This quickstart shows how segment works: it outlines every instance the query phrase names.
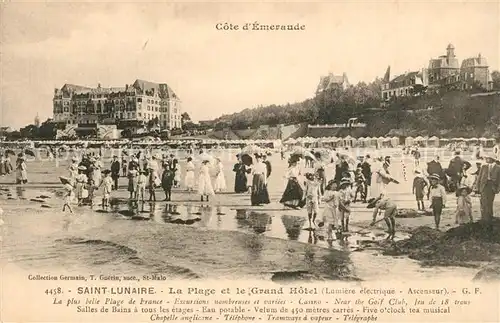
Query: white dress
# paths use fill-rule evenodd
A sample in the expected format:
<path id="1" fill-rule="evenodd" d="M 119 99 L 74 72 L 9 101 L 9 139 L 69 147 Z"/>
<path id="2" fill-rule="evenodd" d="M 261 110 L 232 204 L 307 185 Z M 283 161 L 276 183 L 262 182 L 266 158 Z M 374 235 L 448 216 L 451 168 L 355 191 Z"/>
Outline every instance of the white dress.
<path id="1" fill-rule="evenodd" d="M 218 192 L 226 190 L 226 183 L 224 174 L 224 170 L 223 166 L 221 162 L 219 162 L 217 166 L 217 173 L 214 185 L 214 189 L 217 193 Z"/>
<path id="2" fill-rule="evenodd" d="M 198 193 L 201 195 L 215 195 L 214 190 L 212 186 L 209 167 L 206 165 L 202 165 L 199 172 L 198 177 Z"/>
<path id="3" fill-rule="evenodd" d="M 195 185 L 195 175 L 194 173 L 195 167 L 192 161 L 189 161 L 186 165 L 186 171 L 185 180 L 185 184 L 188 189 L 193 189 Z"/>
<path id="4" fill-rule="evenodd" d="M 378 197 L 382 192 L 384 188 L 384 183 L 382 182 L 382 178 L 378 172 L 383 171 L 381 163 L 379 161 L 375 161 L 372 166 L 372 171 L 371 192 L 371 196 L 374 197 Z"/>

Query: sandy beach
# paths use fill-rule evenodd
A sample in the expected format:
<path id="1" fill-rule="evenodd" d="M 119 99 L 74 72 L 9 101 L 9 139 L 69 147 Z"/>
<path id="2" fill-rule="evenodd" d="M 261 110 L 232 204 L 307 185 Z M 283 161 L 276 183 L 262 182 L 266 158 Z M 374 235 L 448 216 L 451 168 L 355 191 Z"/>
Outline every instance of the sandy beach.
<path id="1" fill-rule="evenodd" d="M 473 268 L 441 267 L 424 268 L 416 261 L 403 256 L 382 256 L 382 251 L 376 248 L 367 248 L 365 242 L 383 240 L 385 226 L 382 222 L 363 235 L 353 233 L 345 244 L 335 240 L 331 246 L 321 236 L 307 231 L 307 215 L 305 210 L 288 210 L 278 203 L 285 185 L 285 162 L 280 160 L 278 153 L 270 157 L 274 168 L 269 183 L 271 204 L 260 207 L 250 207 L 250 195 L 231 193 L 234 182 L 233 161 L 225 160 L 224 165 L 228 191 L 217 195 L 209 202 L 200 202 L 198 194 L 185 192 L 183 188 L 173 190 L 172 202 L 142 203 L 137 211 L 131 211 L 127 204 L 126 178 L 120 178 L 120 189 L 113 193 L 113 208 L 104 212 L 99 205 L 102 192 L 97 192 L 95 207 L 73 205 L 74 215 L 62 212 L 62 187 L 57 176 L 67 175 L 68 162 L 60 160 L 57 168 L 54 161 L 28 161 L 29 183 L 21 187 L 13 184 L 14 176 L 0 177 L 0 198 L 5 220 L 1 258 L 8 268 L 38 268 L 43 271 L 72 270 L 80 274 L 120 269 L 124 272 L 139 274 L 161 273 L 171 277 L 188 279 L 222 277 L 231 279 L 248 277 L 277 280 L 292 278 L 297 279 L 332 280 L 383 279 L 393 274 L 399 274 L 402 279 L 411 279 L 415 275 L 435 278 L 452 274 L 472 278 L 478 270 Z M 399 170 L 401 184 L 388 186 L 391 197 L 403 208 L 415 208 L 416 204 L 411 194 L 410 177 L 405 182 Z M 433 217 L 422 216 L 414 218 L 397 219 L 397 240 L 408 238 L 408 232 L 420 226 L 433 227 Z M 364 204 L 356 203 L 353 207 L 351 232 L 365 231 L 371 220 L 371 212 Z M 443 215 L 442 228 L 446 230 L 454 226 L 455 197 L 449 195 L 449 201 Z M 474 218 L 479 219 L 479 200 L 473 197 Z M 175 219 L 197 219 L 188 224 L 178 224 Z M 162 200 L 165 194 L 157 188 L 157 199 Z M 401 164 L 395 159 L 394 170 Z"/>

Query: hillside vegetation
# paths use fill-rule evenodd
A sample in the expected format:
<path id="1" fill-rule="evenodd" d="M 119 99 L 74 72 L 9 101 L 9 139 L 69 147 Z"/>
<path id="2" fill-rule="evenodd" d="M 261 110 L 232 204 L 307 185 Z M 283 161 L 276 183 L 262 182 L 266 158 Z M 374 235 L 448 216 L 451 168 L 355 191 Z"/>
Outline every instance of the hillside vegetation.
<path id="1" fill-rule="evenodd" d="M 398 98 L 386 103 L 381 108 L 380 95 L 381 80 L 378 79 L 371 83 L 360 83 L 345 90 L 339 89 L 332 89 L 319 93 L 314 97 L 298 103 L 282 105 L 273 105 L 251 109 L 246 109 L 238 113 L 223 116 L 214 120 L 217 129 L 228 127 L 232 129 L 242 129 L 255 128 L 262 125 L 292 124 L 306 122 L 312 124 L 323 124 L 346 123 L 349 118 L 356 117 L 361 121 L 368 124 L 367 133 L 373 136 L 381 136 L 388 135 L 405 136 L 426 135 L 476 137 L 497 135 L 500 122 L 500 94 L 491 93 L 483 96 L 471 96 L 470 93 L 459 91 L 449 91 L 442 93 L 424 93 L 420 95 L 406 98 Z"/>

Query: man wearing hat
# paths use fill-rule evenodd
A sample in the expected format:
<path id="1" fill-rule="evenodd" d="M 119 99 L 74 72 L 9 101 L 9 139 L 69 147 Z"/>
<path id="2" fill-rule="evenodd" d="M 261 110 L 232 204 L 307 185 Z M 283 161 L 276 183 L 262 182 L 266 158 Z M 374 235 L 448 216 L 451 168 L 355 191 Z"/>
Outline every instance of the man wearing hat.
<path id="1" fill-rule="evenodd" d="M 460 151 L 456 151 L 455 153 L 455 157 L 450 160 L 449 165 L 447 170 L 447 174 L 450 176 L 453 187 L 452 191 L 455 192 L 458 187 L 459 187 L 462 180 L 464 170 L 465 162 L 461 157 L 460 155 Z"/>
<path id="2" fill-rule="evenodd" d="M 113 186 L 113 190 L 117 190 L 118 188 L 118 180 L 120 176 L 120 172 L 121 166 L 117 156 L 113 156 L 113 161 L 110 168 L 111 170 L 111 177 L 113 181 L 114 185 Z"/>
<path id="3" fill-rule="evenodd" d="M 493 204 L 496 193 L 497 195 L 500 191 L 500 167 L 496 163 L 497 159 L 493 154 L 485 156 L 485 161 L 486 163 L 481 166 L 478 177 L 478 190 L 481 196 L 480 198 L 481 216 L 482 220 L 491 220 L 493 217 Z"/>

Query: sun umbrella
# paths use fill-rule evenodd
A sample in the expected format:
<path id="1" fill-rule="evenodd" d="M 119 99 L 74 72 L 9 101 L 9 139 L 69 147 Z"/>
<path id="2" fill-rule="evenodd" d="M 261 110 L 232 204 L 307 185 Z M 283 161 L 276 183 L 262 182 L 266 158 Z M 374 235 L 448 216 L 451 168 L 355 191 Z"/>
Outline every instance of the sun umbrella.
<path id="1" fill-rule="evenodd" d="M 246 154 L 250 155 L 258 153 L 259 155 L 262 151 L 263 150 L 259 147 L 255 145 L 248 145 L 242 149 L 242 154 Z"/>
<path id="2" fill-rule="evenodd" d="M 251 156 L 247 154 L 245 154 L 241 155 L 241 157 L 242 163 L 246 165 L 247 166 L 251 166 L 253 163 L 253 158 Z"/>
<path id="3" fill-rule="evenodd" d="M 356 160 L 350 153 L 346 152 L 339 152 L 338 155 L 339 157 L 344 159 L 347 163 L 355 165 L 357 162 Z"/>
<path id="4" fill-rule="evenodd" d="M 10 149 L 8 149 L 5 151 L 5 155 L 6 157 L 10 156 L 14 156 L 16 155 L 14 151 Z"/>
<path id="5" fill-rule="evenodd" d="M 28 149 L 27 148 L 24 152 L 25 154 L 30 156 L 34 157 L 36 156 L 34 152 Z"/>
<path id="6" fill-rule="evenodd" d="M 62 184 L 71 184 L 71 179 L 67 177 L 63 176 L 60 176 L 59 178 Z"/>
<path id="7" fill-rule="evenodd" d="M 214 158 L 213 156 L 206 153 L 203 153 L 199 155 L 199 159 L 202 161 L 206 161 L 211 162 L 215 159 Z"/>

